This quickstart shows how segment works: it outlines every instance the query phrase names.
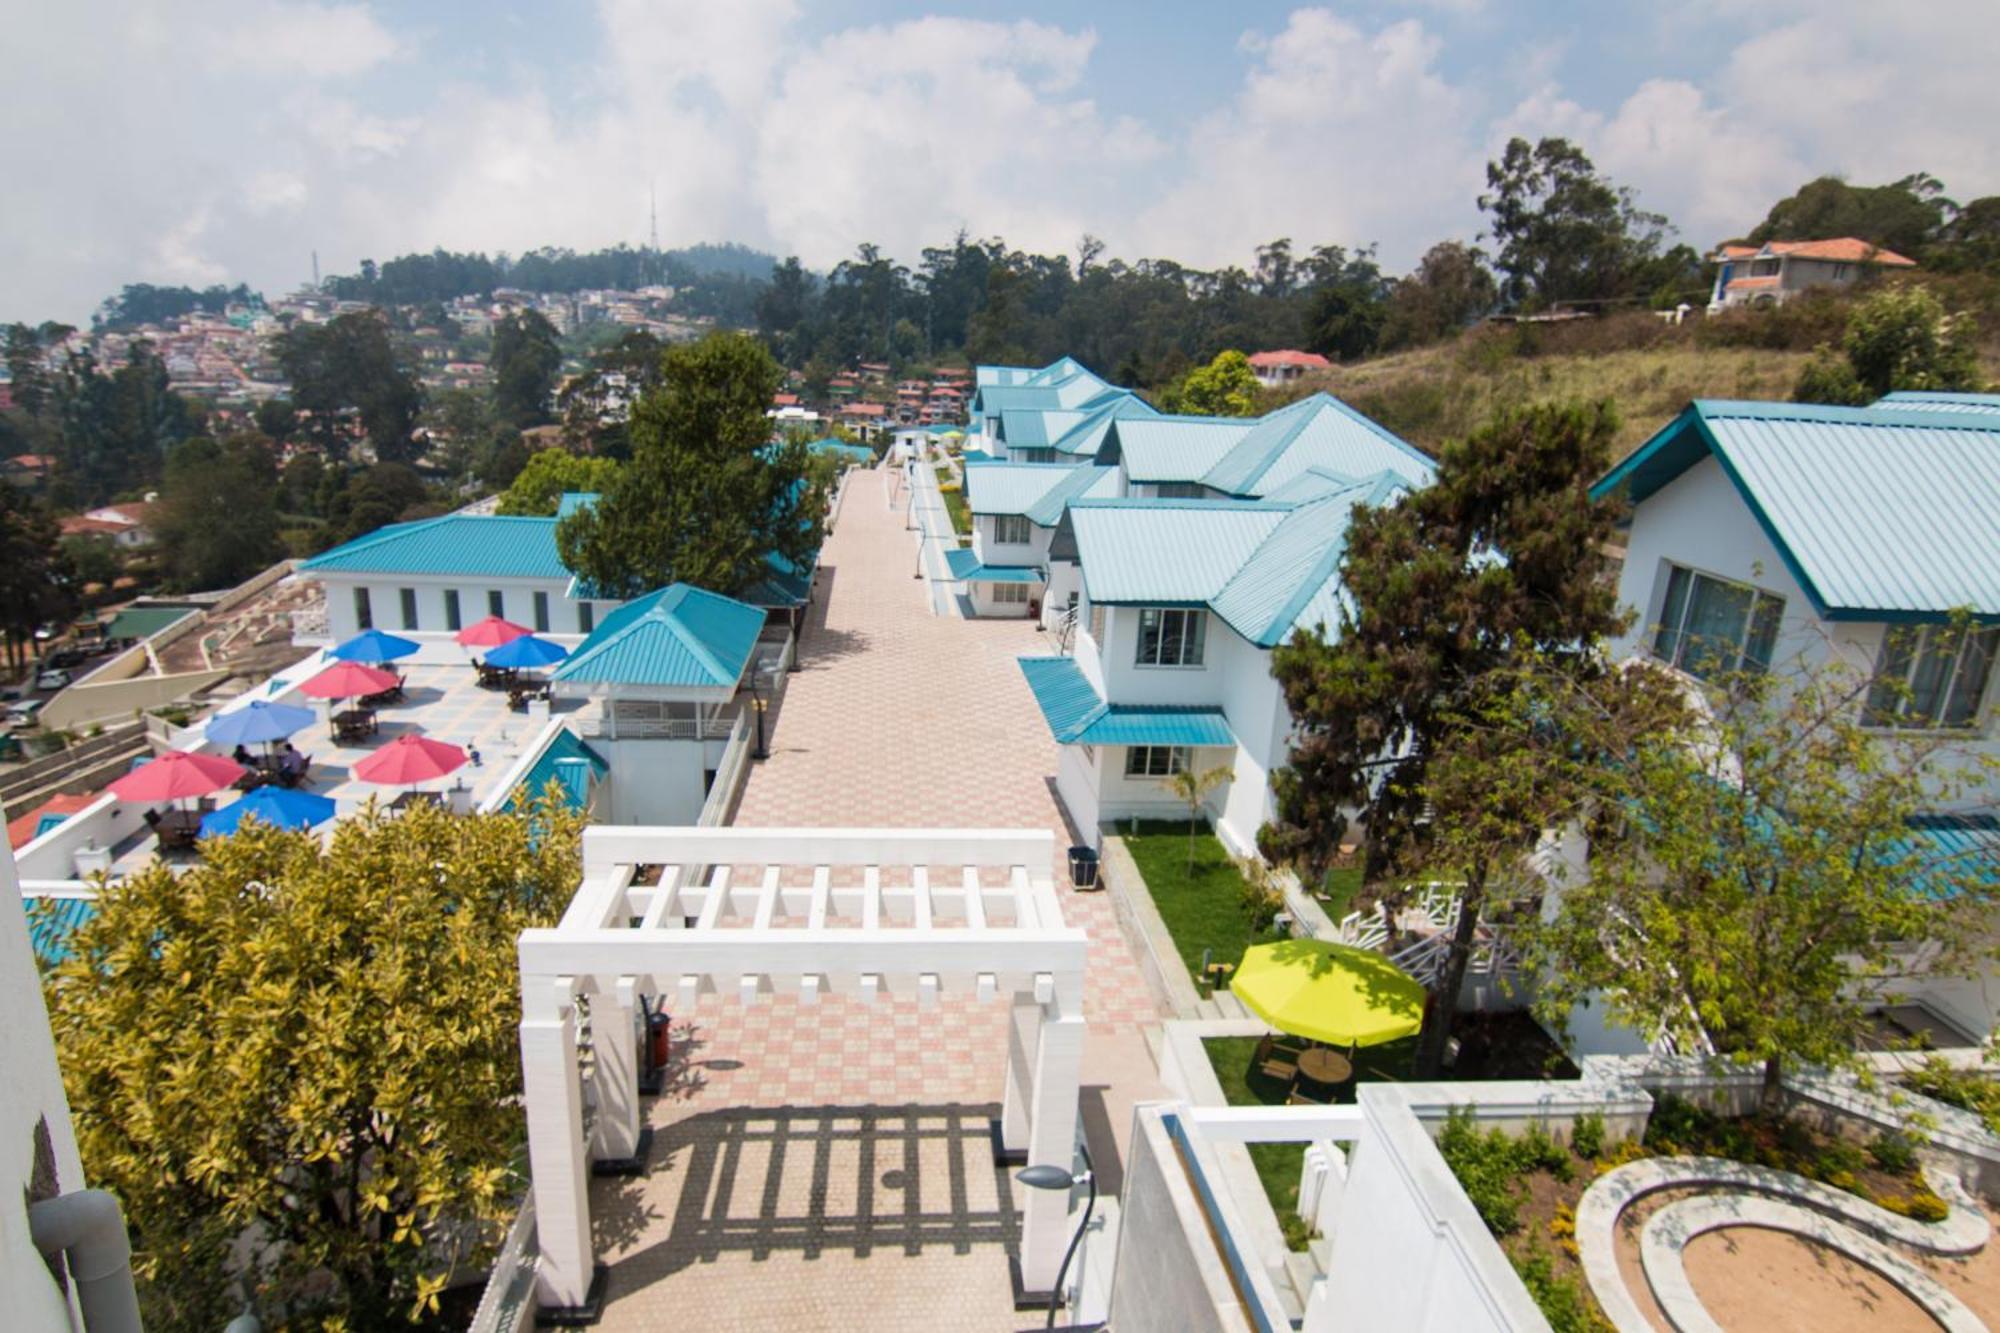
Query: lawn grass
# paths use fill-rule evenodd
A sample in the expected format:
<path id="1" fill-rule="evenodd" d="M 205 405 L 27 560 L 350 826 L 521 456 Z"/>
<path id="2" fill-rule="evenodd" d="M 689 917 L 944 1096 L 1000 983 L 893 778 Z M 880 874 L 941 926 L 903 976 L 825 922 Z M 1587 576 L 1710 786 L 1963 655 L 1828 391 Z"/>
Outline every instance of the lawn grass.
<path id="1" fill-rule="evenodd" d="M 1242 899 L 1244 880 L 1219 840 L 1202 824 L 1195 835 L 1193 867 L 1190 871 L 1188 825 L 1185 821 L 1140 821 L 1137 833 L 1126 833 L 1127 847 L 1191 977 L 1199 981 L 1204 950 L 1211 951 L 1212 961 L 1238 963 L 1248 945 L 1284 938 L 1275 931 L 1254 932 Z M 1131 826 L 1121 821 L 1121 830 Z"/>
<path id="2" fill-rule="evenodd" d="M 953 481 L 948 465 L 940 465 L 937 469 L 941 494 L 954 529 L 959 535 L 971 535 L 971 518 L 963 489 Z"/>

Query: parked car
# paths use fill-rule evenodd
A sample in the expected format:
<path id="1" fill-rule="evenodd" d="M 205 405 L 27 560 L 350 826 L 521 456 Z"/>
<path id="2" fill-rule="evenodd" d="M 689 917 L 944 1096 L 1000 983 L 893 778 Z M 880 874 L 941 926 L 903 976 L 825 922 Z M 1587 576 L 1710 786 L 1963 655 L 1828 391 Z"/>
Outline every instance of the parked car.
<path id="1" fill-rule="evenodd" d="M 15 702 L 6 707 L 5 718 L 10 727 L 30 727 L 36 725 L 46 701 L 41 699 L 29 699 Z"/>
<path id="2" fill-rule="evenodd" d="M 54 691 L 66 688 L 71 682 L 72 677 L 69 671 L 62 669 L 49 669 L 41 672 L 36 679 L 37 690 Z"/>
<path id="3" fill-rule="evenodd" d="M 81 665 L 88 660 L 89 654 L 80 648 L 66 647 L 51 652 L 44 660 L 44 669 L 66 669 Z"/>

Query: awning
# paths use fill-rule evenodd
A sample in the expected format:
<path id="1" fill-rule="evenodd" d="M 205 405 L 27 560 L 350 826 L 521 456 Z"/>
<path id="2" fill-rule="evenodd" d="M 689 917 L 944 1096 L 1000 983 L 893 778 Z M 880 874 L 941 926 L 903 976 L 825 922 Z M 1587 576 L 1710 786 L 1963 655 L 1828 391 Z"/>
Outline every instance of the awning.
<path id="1" fill-rule="evenodd" d="M 1234 747 L 1237 742 L 1222 711 L 1216 707 L 1108 705 L 1100 697 L 1073 658 L 1040 656 L 1017 659 L 1055 740 L 1062 744 Z"/>
<path id="2" fill-rule="evenodd" d="M 951 580 L 955 582 L 1034 583 L 1046 582 L 1042 570 L 1031 567 L 989 566 L 980 563 L 975 552 L 969 548 L 959 547 L 946 549 L 945 557 Z"/>

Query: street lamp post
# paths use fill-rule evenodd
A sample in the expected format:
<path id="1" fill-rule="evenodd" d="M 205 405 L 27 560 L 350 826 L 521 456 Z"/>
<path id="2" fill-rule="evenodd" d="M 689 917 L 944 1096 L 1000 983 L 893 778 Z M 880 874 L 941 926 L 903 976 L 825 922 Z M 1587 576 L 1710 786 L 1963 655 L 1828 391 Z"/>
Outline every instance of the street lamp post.
<path id="1" fill-rule="evenodd" d="M 759 688 L 759 678 L 761 673 L 753 669 L 750 678 L 750 683 L 753 699 L 752 706 L 756 724 L 755 743 L 752 758 L 761 761 L 769 758 L 765 740 L 764 719 L 766 702 Z"/>
<path id="2" fill-rule="evenodd" d="M 1079 1143 L 1085 1169 L 1079 1176 L 1055 1165 L 1033 1165 L 1016 1172 L 1016 1179 L 1030 1188 L 1068 1192 L 1080 1183 L 1088 1186 L 1088 1195 L 1084 1215 L 1067 1249 L 1050 1292 L 1049 1305 L 1045 1328 L 1054 1329 L 1055 1314 L 1063 1299 L 1063 1285 L 1070 1265 L 1091 1219 L 1097 1194 L 1097 1189 L 1087 1144 Z"/>

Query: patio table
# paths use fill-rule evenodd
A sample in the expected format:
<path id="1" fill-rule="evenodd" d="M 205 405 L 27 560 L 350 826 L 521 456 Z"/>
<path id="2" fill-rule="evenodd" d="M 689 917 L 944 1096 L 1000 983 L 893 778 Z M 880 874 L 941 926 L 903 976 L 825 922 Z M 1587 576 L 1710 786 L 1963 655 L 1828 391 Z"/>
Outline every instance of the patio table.
<path id="1" fill-rule="evenodd" d="M 404 810 L 417 805 L 438 805 L 442 803 L 442 798 L 437 792 L 414 790 L 404 792 L 393 799 L 388 805 L 391 810 Z"/>
<path id="2" fill-rule="evenodd" d="M 1330 1047 L 1315 1047 L 1302 1053 L 1298 1060 L 1298 1068 L 1302 1076 L 1314 1082 L 1331 1086 L 1346 1082 L 1353 1074 L 1352 1062 L 1345 1056 Z"/>

